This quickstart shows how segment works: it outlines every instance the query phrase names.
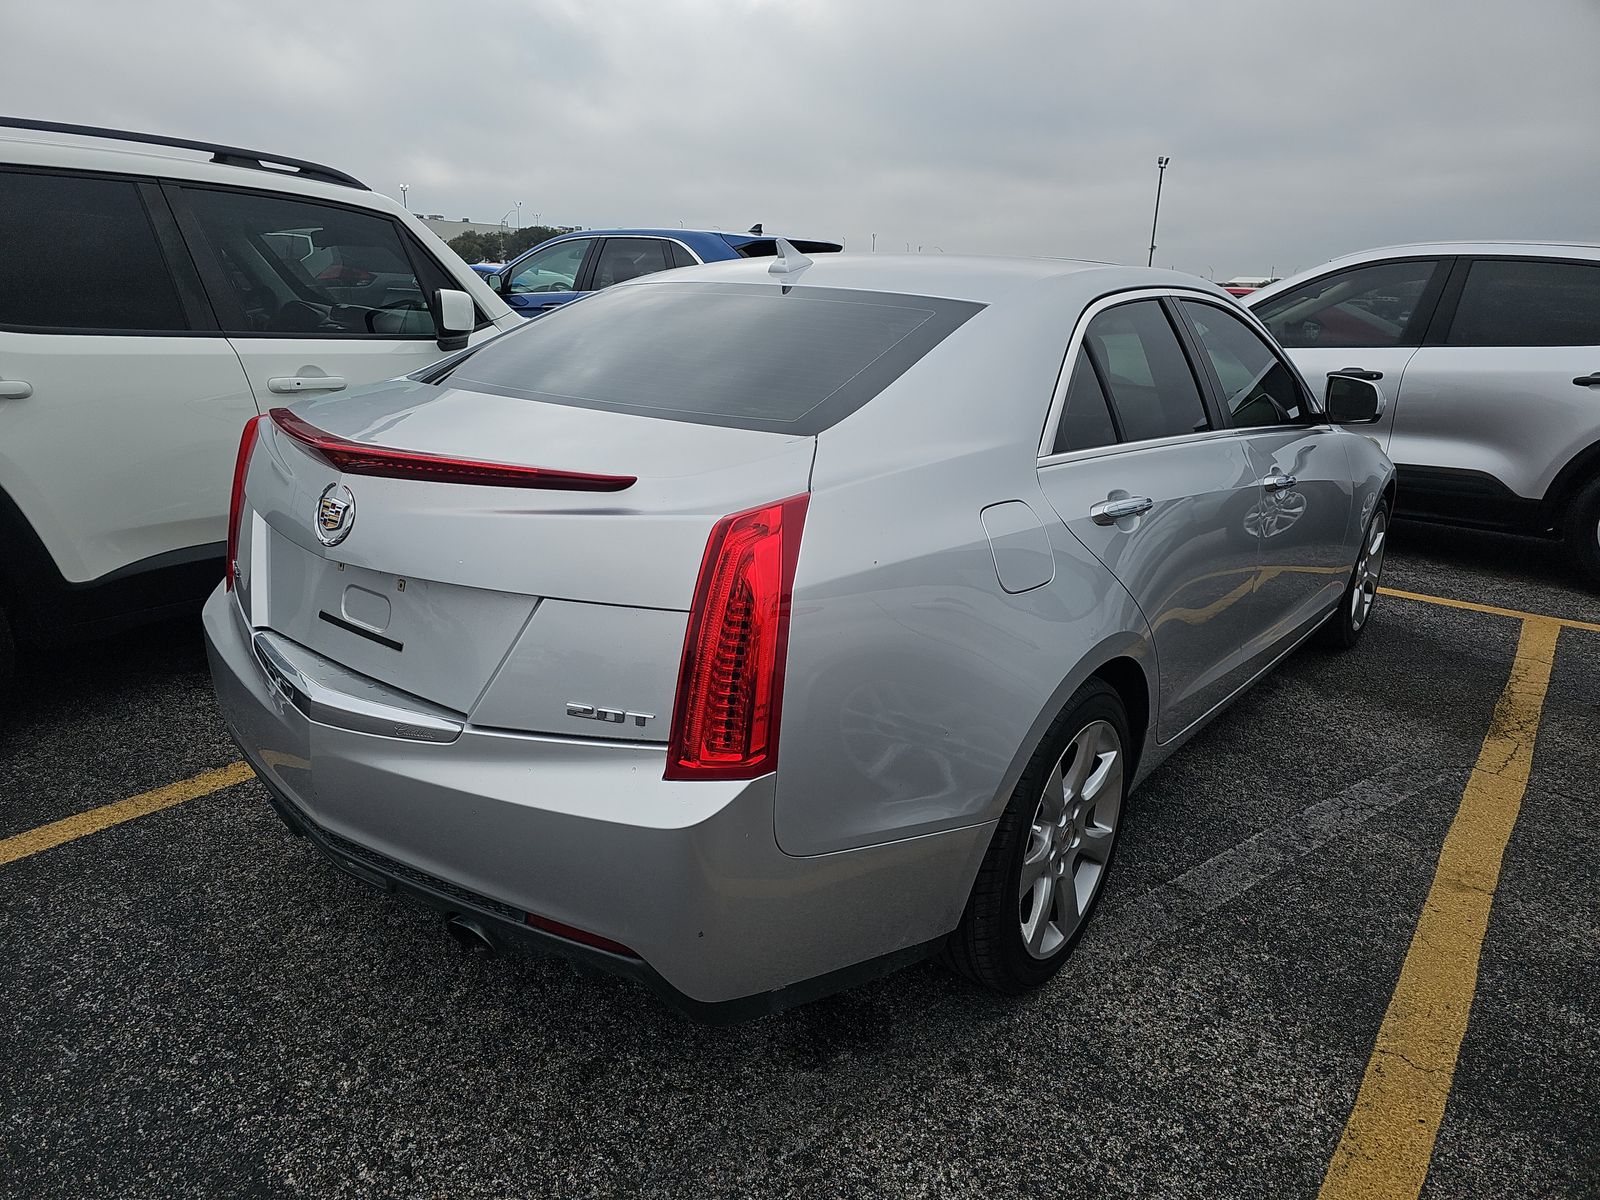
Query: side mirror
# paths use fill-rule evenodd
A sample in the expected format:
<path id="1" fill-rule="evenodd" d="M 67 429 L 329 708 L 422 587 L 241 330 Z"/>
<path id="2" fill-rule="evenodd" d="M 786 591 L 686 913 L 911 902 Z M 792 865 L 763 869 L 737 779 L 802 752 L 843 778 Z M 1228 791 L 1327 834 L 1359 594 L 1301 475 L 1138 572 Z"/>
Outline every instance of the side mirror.
<path id="1" fill-rule="evenodd" d="M 438 324 L 438 345 L 441 350 L 450 351 L 464 348 L 474 327 L 476 315 L 474 302 L 468 293 L 451 289 L 438 289 L 435 294 L 435 308 Z"/>
<path id="2" fill-rule="evenodd" d="M 1325 396 L 1325 411 L 1330 422 L 1339 425 L 1373 424 L 1380 419 L 1384 411 L 1385 403 L 1382 391 L 1375 382 L 1338 373 L 1329 373 Z"/>
<path id="3" fill-rule="evenodd" d="M 503 275 L 499 273 L 491 273 L 484 276 L 485 281 L 488 286 L 497 293 L 503 294 Z"/>

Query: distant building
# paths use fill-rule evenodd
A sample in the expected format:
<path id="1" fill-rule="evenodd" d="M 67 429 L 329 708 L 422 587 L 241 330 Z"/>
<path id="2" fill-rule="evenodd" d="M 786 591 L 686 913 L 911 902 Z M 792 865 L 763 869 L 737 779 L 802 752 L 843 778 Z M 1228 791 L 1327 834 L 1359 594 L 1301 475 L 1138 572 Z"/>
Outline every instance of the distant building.
<path id="1" fill-rule="evenodd" d="M 418 214 L 429 229 L 447 243 L 463 233 L 492 233 L 505 231 L 510 227 L 495 223 L 478 223 L 465 220 L 447 220 L 438 216 Z"/>

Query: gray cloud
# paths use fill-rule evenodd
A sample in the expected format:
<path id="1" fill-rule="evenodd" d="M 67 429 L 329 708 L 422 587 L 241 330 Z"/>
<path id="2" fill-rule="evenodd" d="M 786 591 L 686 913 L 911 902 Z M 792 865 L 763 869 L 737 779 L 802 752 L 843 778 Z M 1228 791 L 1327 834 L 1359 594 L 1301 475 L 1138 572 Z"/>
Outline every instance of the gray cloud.
<path id="1" fill-rule="evenodd" d="M 846 238 L 852 249 L 904 250 L 1058 254 L 1143 262 L 1158 153 L 1170 154 L 1157 262 L 1217 276 L 1306 266 L 1347 250 L 1396 241 L 1465 236 L 1599 239 L 1600 7 L 1595 1 L 1349 0 L 1314 7 L 1273 0 L 1129 0 L 1107 4 L 931 0 L 501 0 L 453 5 L 405 1 L 56 3 L 9 8 L 2 20 L 10 110 L 36 117 L 147 129 L 250 145 L 330 162 L 393 194 L 407 181 L 413 209 L 494 221 L 521 199 L 523 219 L 572 224 L 749 225 Z"/>

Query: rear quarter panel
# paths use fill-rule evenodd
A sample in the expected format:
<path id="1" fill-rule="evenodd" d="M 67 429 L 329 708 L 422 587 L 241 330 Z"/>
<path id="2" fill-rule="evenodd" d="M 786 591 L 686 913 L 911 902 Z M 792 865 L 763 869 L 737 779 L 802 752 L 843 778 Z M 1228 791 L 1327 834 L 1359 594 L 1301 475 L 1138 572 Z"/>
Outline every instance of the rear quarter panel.
<path id="1" fill-rule="evenodd" d="M 1083 302 L 1075 290 L 1040 287 L 1027 298 L 981 312 L 867 406 L 820 436 L 794 598 L 776 800 L 778 844 L 790 855 L 818 854 L 994 820 L 1043 733 L 1073 690 L 1099 665 L 1121 654 L 1148 661 L 1146 626 L 1131 598 L 1055 517 L 1037 484 L 1037 447 L 1068 336 Z M 1008 499 L 1025 501 L 1042 522 L 1055 557 L 1054 579 L 1032 590 L 1010 595 L 1000 585 L 980 510 Z"/>

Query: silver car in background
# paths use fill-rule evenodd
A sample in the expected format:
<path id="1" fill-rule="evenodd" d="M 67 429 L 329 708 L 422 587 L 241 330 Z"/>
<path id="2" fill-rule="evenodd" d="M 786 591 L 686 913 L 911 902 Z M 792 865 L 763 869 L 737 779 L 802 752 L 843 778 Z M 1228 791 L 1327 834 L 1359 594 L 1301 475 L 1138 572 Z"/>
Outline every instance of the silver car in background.
<path id="1" fill-rule="evenodd" d="M 1401 516 L 1566 540 L 1573 562 L 1593 586 L 1600 587 L 1600 245 L 1484 242 L 1405 245 L 1354 253 L 1252 294 L 1245 301 L 1315 385 L 1333 370 L 1381 381 L 1393 404 L 1372 431 L 1398 466 Z"/>
<path id="2" fill-rule="evenodd" d="M 1376 421 L 1383 406 L 1376 386 L 1340 376 L 1315 396 L 1257 323 L 1216 287 L 1170 272 L 1070 262 L 833 255 L 812 262 L 785 246 L 783 257 L 654 275 L 607 290 L 405 380 L 275 411 L 247 428 L 238 457 L 227 583 L 210 598 L 204 618 L 221 712 L 284 819 L 350 873 L 437 905 L 463 940 L 538 943 L 639 979 L 698 1017 L 728 1018 L 775 1010 L 935 951 L 989 988 L 1014 993 L 1044 983 L 1064 960 L 1100 894 L 1129 790 L 1222 707 L 1310 635 L 1349 647 L 1367 624 L 1381 568 L 1394 471 L 1372 439 L 1342 425 Z"/>

